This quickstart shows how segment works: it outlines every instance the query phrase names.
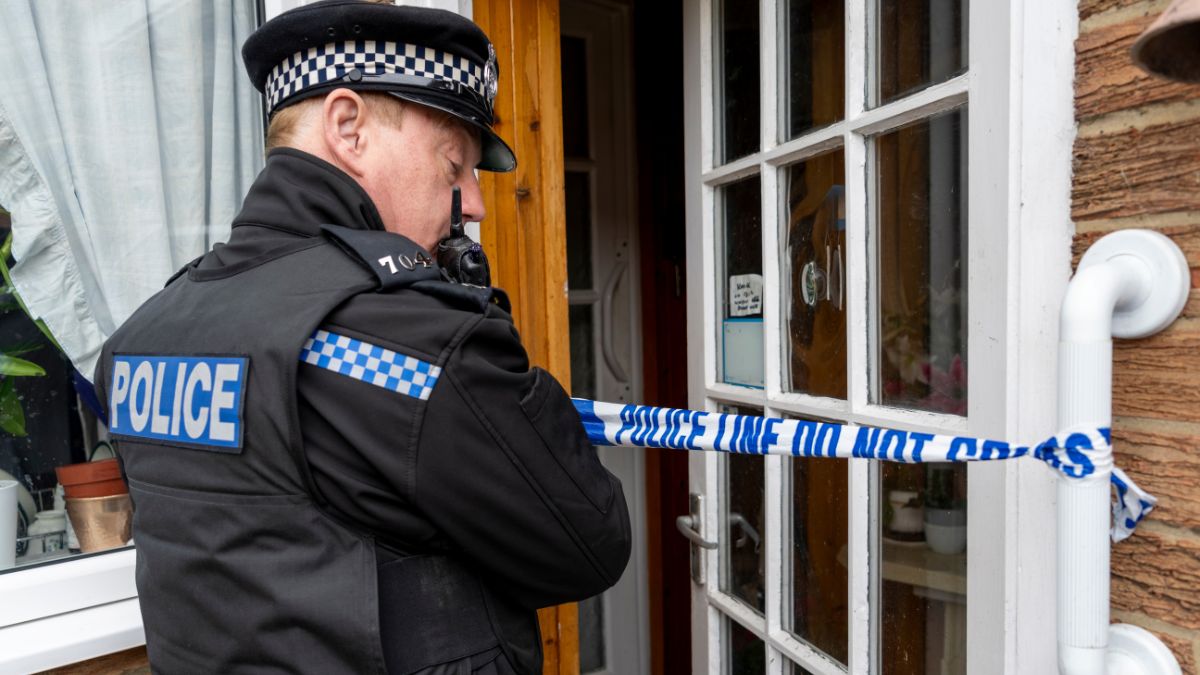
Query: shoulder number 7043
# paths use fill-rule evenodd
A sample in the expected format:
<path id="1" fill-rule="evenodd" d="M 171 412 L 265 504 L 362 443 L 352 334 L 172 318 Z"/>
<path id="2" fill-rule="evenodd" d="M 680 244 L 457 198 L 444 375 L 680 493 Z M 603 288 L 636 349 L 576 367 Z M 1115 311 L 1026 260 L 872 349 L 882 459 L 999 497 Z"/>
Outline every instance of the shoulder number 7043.
<path id="1" fill-rule="evenodd" d="M 422 267 L 429 268 L 433 262 L 425 253 L 417 252 L 415 260 L 404 254 L 390 255 L 379 258 L 378 263 L 383 267 L 387 268 L 392 275 L 398 273 L 398 266 L 410 271 L 415 269 L 416 265 L 421 265 Z"/>

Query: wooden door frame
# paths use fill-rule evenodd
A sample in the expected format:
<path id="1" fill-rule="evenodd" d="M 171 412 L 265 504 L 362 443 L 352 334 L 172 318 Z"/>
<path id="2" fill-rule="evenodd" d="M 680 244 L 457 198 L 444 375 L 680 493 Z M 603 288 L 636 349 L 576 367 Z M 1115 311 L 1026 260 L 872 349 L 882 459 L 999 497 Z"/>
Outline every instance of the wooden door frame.
<path id="1" fill-rule="evenodd" d="M 481 225 L 481 241 L 492 265 L 493 283 L 511 293 L 515 323 L 532 362 L 546 369 L 561 382 L 570 383 L 561 85 L 559 0 L 473 0 L 473 19 L 493 41 L 499 66 L 500 83 L 495 105 L 496 131 L 511 145 L 519 160 L 516 170 L 506 174 L 482 173 L 481 182 L 488 216 Z M 577 675 L 579 671 L 577 605 L 573 603 L 539 611 L 544 653 L 544 673 L 552 675 Z"/>

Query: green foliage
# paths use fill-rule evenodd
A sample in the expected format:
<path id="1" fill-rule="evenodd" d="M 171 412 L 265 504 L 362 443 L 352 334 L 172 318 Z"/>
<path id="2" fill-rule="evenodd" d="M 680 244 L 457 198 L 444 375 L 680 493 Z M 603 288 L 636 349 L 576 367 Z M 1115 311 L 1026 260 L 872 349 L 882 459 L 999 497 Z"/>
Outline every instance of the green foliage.
<path id="1" fill-rule="evenodd" d="M 5 378 L 0 388 L 0 428 L 14 436 L 23 437 L 27 435 L 23 410 L 20 399 L 13 386 L 12 379 Z"/>
<path id="2" fill-rule="evenodd" d="M 44 376 L 46 372 L 40 365 L 19 356 L 39 349 L 40 345 L 28 344 L 0 349 L 0 421 L 0 429 L 14 436 L 23 437 L 27 435 L 24 413 L 21 398 L 16 391 L 12 377 Z M 7 263 L 12 243 L 11 232 L 0 248 L 0 272 L 6 285 L 0 292 L 15 300 L 15 304 L 9 301 L 0 302 L 0 313 L 19 308 L 29 314 L 13 286 Z M 44 323 L 40 320 L 34 320 L 39 328 L 52 344 L 57 345 Z"/>
<path id="3" fill-rule="evenodd" d="M 37 364 L 27 360 L 16 357 L 9 353 L 0 352 L 0 376 L 8 377 L 41 376 L 45 375 L 45 370 Z"/>
<path id="4" fill-rule="evenodd" d="M 45 376 L 45 370 L 37 364 L 14 355 L 33 350 L 29 348 L 17 348 L 10 351 L 0 351 L 0 401 L 0 429 L 14 436 L 23 437 L 27 435 L 25 420 L 21 399 L 14 387 L 13 377 Z"/>
<path id="5" fill-rule="evenodd" d="M 13 237 L 11 231 L 0 248 L 0 273 L 6 286 L 4 292 L 16 301 L 21 310 L 32 319 L 43 334 L 58 350 L 62 351 L 61 347 L 55 339 L 46 325 L 40 318 L 34 318 L 18 294 L 12 281 L 8 263 L 8 259 L 11 252 Z"/>

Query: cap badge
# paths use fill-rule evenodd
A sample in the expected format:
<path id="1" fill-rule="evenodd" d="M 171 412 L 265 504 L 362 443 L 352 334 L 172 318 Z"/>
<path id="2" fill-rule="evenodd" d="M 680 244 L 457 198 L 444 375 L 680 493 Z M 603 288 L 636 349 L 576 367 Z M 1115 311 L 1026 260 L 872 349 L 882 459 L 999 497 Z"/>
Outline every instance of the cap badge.
<path id="1" fill-rule="evenodd" d="M 491 109 L 498 91 L 498 67 L 496 53 L 493 45 L 489 43 L 488 48 L 488 59 L 483 71 L 484 89 L 485 96 L 488 108 Z"/>

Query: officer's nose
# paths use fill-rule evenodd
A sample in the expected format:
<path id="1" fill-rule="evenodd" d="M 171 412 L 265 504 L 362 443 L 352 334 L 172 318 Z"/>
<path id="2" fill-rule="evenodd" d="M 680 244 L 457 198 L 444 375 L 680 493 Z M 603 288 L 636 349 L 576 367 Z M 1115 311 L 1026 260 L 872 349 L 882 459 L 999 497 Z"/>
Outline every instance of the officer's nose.
<path id="1" fill-rule="evenodd" d="M 464 179 L 459 184 L 461 195 L 462 212 L 464 222 L 481 222 L 487 216 L 483 201 L 481 188 L 474 171 L 466 171 Z"/>

